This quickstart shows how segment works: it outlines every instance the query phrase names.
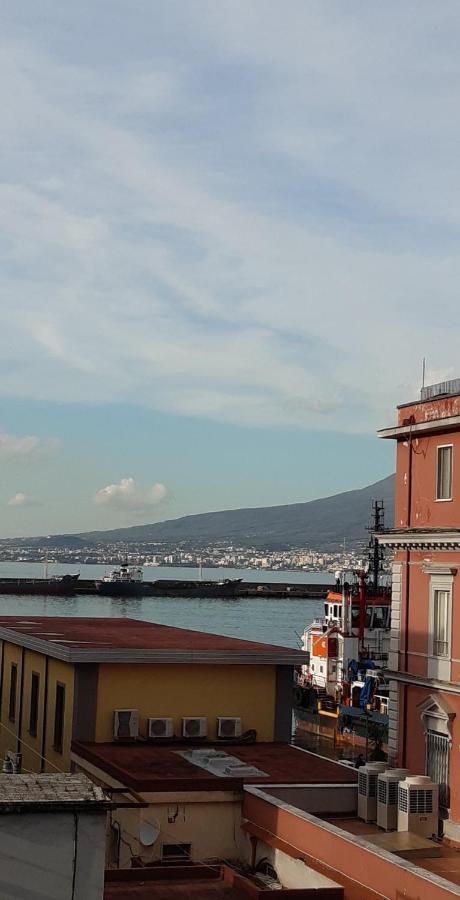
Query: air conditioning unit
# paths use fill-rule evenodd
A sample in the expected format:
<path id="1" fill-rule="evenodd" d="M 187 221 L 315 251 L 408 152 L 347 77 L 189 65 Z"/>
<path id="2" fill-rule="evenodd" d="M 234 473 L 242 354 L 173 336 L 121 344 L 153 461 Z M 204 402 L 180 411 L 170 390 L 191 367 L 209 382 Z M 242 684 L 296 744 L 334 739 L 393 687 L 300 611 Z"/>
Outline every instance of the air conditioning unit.
<path id="1" fill-rule="evenodd" d="M 114 721 L 113 734 L 115 739 L 120 740 L 126 740 L 138 738 L 139 733 L 139 711 L 134 709 L 116 709 L 114 712 Z"/>
<path id="2" fill-rule="evenodd" d="M 171 738 L 174 734 L 174 729 L 173 718 L 167 717 L 160 717 L 156 718 L 147 718 L 147 738 L 153 740 L 158 739 Z"/>
<path id="3" fill-rule="evenodd" d="M 242 732 L 242 722 L 240 717 L 218 717 L 217 722 L 217 734 L 218 738 L 236 738 L 241 736 Z"/>
<path id="4" fill-rule="evenodd" d="M 188 738 L 199 738 L 207 736 L 207 717 L 184 717 L 182 720 L 182 736 Z"/>
<path id="5" fill-rule="evenodd" d="M 377 780 L 377 825 L 386 831 L 397 830 L 398 824 L 398 788 L 399 782 L 405 779 L 410 773 L 408 769 L 398 769 L 394 768 L 386 771 L 379 774 Z"/>
<path id="6" fill-rule="evenodd" d="M 371 822 L 375 821 L 377 814 L 377 780 L 379 773 L 385 771 L 388 767 L 388 763 L 384 762 L 376 762 L 366 764 L 358 769 L 358 803 L 357 816 L 367 822 Z"/>
<path id="7" fill-rule="evenodd" d="M 409 776 L 399 784 L 398 793 L 398 831 L 407 831 L 430 838 L 438 834 L 439 802 L 439 785 L 432 782 L 429 776 L 418 775 L 420 776 Z"/>

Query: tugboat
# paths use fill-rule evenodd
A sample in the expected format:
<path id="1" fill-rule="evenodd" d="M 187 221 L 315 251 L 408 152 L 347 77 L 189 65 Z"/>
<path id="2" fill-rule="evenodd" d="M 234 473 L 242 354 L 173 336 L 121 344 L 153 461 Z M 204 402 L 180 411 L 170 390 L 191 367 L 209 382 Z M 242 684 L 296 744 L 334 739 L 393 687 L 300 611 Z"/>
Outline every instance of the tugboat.
<path id="1" fill-rule="evenodd" d="M 388 685 L 383 671 L 387 665 L 390 642 L 391 589 L 382 579 L 382 550 L 375 536 L 383 527 L 383 502 L 374 500 L 372 534 L 369 546 L 369 563 L 366 571 L 362 570 L 351 573 L 338 573 L 336 589 L 328 592 L 325 603 L 324 616 L 315 619 L 304 631 L 302 638 L 302 648 L 310 654 L 309 663 L 298 673 L 294 693 L 296 726 L 300 732 L 305 731 L 333 738 L 351 735 L 353 741 L 365 740 L 367 749 L 369 734 L 378 735 L 380 745 L 386 743 L 388 731 Z"/>
<path id="2" fill-rule="evenodd" d="M 99 594 L 106 596 L 129 597 L 137 597 L 142 596 L 144 592 L 143 571 L 142 567 L 130 566 L 126 562 L 114 569 L 107 575 L 103 576 L 101 580 L 96 581 L 96 589 Z"/>

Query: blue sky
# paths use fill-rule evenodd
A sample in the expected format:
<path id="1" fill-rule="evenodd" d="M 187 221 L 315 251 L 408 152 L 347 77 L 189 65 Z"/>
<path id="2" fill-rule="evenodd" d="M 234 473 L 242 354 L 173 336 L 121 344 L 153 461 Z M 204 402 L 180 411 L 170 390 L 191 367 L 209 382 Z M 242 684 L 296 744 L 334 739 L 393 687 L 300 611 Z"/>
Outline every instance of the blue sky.
<path id="1" fill-rule="evenodd" d="M 2 6 L 0 81 L 2 120 L 0 203 L 0 535 L 110 527 L 226 507 L 293 502 L 364 485 L 393 471 L 393 449 L 374 438 L 376 428 L 392 422 L 394 404 L 417 396 L 423 355 L 427 357 L 430 381 L 456 375 L 460 266 L 459 160 L 460 16 L 457 3 L 414 2 L 377 4 L 318 2 L 140 0 L 67 3 L 5 0 Z"/>

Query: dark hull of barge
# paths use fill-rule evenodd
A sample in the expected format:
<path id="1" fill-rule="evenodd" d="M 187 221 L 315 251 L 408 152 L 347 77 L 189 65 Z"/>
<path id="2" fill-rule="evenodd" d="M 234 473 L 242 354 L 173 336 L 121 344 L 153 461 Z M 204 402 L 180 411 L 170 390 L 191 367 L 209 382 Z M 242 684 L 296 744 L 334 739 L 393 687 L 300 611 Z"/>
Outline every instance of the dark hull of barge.
<path id="1" fill-rule="evenodd" d="M 327 584 L 273 583 L 233 581 L 220 583 L 184 580 L 159 580 L 151 582 L 136 583 L 134 591 L 130 585 L 122 586 L 128 588 L 122 595 L 118 591 L 119 585 L 104 585 L 104 591 L 100 590 L 100 583 L 95 580 L 83 579 L 76 581 L 64 581 L 45 579 L 4 578 L 0 580 L 0 595 L 55 595 L 64 596 L 87 595 L 100 595 L 134 597 L 162 597 L 167 596 L 189 598 L 219 598 L 238 599 L 252 597 L 261 598 L 324 599 L 331 586 Z"/>

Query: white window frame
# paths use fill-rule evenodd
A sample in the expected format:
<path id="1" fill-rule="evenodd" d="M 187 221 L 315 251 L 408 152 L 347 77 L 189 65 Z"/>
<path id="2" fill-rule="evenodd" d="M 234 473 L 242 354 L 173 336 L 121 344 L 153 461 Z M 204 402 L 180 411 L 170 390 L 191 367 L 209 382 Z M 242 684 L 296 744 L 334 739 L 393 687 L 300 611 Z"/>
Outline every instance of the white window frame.
<path id="1" fill-rule="evenodd" d="M 448 444 L 437 445 L 436 452 L 436 484 L 435 488 L 436 498 L 436 502 L 452 502 L 453 472 L 453 459 L 454 455 L 453 450 L 453 443 Z M 449 447 L 451 450 L 450 483 L 450 497 L 438 497 L 439 477 L 439 468 L 440 450 L 448 449 Z"/>
<path id="2" fill-rule="evenodd" d="M 430 577 L 429 596 L 429 622 L 428 645 L 428 677 L 444 681 L 450 681 L 451 673 L 452 631 L 452 610 L 453 578 L 452 574 L 437 574 Z M 434 600 L 436 591 L 445 591 L 448 593 L 447 614 L 447 641 L 448 645 L 447 656 L 440 657 L 434 654 L 434 643 L 435 639 L 434 630 Z"/>

